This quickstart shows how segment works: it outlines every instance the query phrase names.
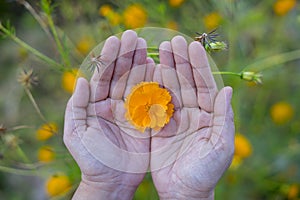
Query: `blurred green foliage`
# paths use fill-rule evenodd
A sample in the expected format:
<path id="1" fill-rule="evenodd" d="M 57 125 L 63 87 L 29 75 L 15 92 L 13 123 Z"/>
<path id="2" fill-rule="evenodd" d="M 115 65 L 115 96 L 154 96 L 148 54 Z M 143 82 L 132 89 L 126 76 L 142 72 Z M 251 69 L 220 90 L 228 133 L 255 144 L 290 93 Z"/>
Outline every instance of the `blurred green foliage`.
<path id="1" fill-rule="evenodd" d="M 59 70 L 49 63 L 44 62 L 27 49 L 18 45 L 7 37 L 0 39 L 0 122 L 3 126 L 0 131 L 1 136 L 0 153 L 0 165 L 17 171 L 0 168 L 0 199 L 47 199 L 44 184 L 48 177 L 58 172 L 63 172 L 69 176 L 73 186 L 67 197 L 56 198 L 69 198 L 80 180 L 80 171 L 64 146 L 62 140 L 63 120 L 65 105 L 71 94 L 64 90 L 61 81 L 66 72 L 73 68 L 78 68 L 91 49 L 111 35 L 119 33 L 137 24 L 136 21 L 125 22 L 124 14 L 130 5 L 141 5 L 147 20 L 139 26 L 148 26 L 172 28 L 193 38 L 199 33 L 208 32 L 216 25 L 221 39 L 228 44 L 228 50 L 210 54 L 220 71 L 239 73 L 243 71 L 251 71 L 263 74 L 263 85 L 258 85 L 243 80 L 236 76 L 223 75 L 224 84 L 232 86 L 234 90 L 233 103 L 237 133 L 241 133 L 251 145 L 252 153 L 235 167 L 229 169 L 216 187 L 216 199 L 300 199 L 300 109 L 299 105 L 300 71 L 300 44 L 300 3 L 292 0 L 241 1 L 235 0 L 199 0 L 174 1 L 172 7 L 172 1 L 150 0 L 134 1 L 130 0 L 102 1 L 66 0 L 51 2 L 52 10 L 41 4 L 49 1 L 29 1 L 34 13 L 24 6 L 27 1 L 8 1 L 0 0 L 0 18 L 2 25 L 9 19 L 16 31 L 16 36 L 64 68 Z M 47 141 L 38 141 L 34 134 L 44 122 L 37 113 L 26 91 L 17 80 L 22 69 L 32 69 L 39 80 L 39 84 L 29 89 L 46 121 L 57 123 L 58 132 Z M 137 191 L 134 199 L 158 199 L 150 174 L 147 175 Z M 51 163 L 42 163 L 37 158 L 38 149 L 44 145 L 54 146 L 56 157 Z M 285 102 L 290 108 L 282 107 L 276 111 L 271 111 L 278 102 Z M 277 123 L 272 116 L 272 112 L 277 116 L 287 117 L 284 123 Z M 108 15 L 98 10 L 105 5 L 109 5 Z M 53 27 L 48 20 L 53 20 Z M 281 9 L 281 15 L 276 9 Z"/>

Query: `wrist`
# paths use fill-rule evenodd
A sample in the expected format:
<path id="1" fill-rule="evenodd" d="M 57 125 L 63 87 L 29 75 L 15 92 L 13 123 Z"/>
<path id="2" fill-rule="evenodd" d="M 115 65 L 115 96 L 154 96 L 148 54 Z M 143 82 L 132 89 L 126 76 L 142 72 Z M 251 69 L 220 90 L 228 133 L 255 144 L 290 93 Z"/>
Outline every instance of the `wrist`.
<path id="1" fill-rule="evenodd" d="M 72 199 L 75 200 L 82 200 L 91 199 L 100 200 L 105 199 L 109 200 L 111 199 L 116 200 L 120 199 L 124 200 L 128 199 L 132 199 L 135 192 L 136 188 L 130 187 L 125 185 L 117 184 L 104 183 L 96 182 L 92 182 L 84 180 L 82 180 L 74 195 Z"/>
<path id="2" fill-rule="evenodd" d="M 194 192 L 181 192 L 177 191 L 175 192 L 161 193 L 159 194 L 160 200 L 179 200 L 183 199 L 196 200 L 214 200 L 214 190 L 213 190 L 209 192 L 198 192 L 200 191 Z"/>

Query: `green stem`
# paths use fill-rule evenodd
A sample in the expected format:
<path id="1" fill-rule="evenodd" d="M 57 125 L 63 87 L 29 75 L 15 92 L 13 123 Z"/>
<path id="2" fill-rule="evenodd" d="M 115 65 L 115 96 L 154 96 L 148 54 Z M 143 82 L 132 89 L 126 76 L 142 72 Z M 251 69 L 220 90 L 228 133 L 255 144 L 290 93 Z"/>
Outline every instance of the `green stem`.
<path id="1" fill-rule="evenodd" d="M 147 46 L 147 50 L 150 50 L 156 51 L 160 50 L 156 47 L 150 47 L 152 46 L 148 47 Z"/>
<path id="2" fill-rule="evenodd" d="M 147 53 L 147 56 L 151 56 L 149 57 L 154 56 L 159 56 L 159 53 L 153 52 L 149 52 L 151 53 Z"/>
<path id="3" fill-rule="evenodd" d="M 241 73 L 232 72 L 222 71 L 218 71 L 216 72 L 212 72 L 213 75 L 232 75 L 241 77 Z"/>
<path id="4" fill-rule="evenodd" d="M 41 112 L 36 102 L 31 93 L 29 89 L 25 87 L 25 91 L 34 107 L 40 118 L 46 123 L 47 123 L 47 120 L 46 119 Z"/>
<path id="5" fill-rule="evenodd" d="M 251 71 L 260 71 L 265 70 L 269 68 L 271 68 L 277 65 L 283 64 L 283 63 L 295 60 L 300 59 L 300 49 L 293 51 L 279 54 L 272 56 L 256 62 L 245 67 L 245 69 L 251 69 Z"/>
<path id="6" fill-rule="evenodd" d="M 30 161 L 24 152 L 18 144 L 16 147 L 16 150 L 20 157 L 21 157 L 22 161 L 26 163 L 30 163 Z"/>
<path id="7" fill-rule="evenodd" d="M 13 34 L 0 23 L 0 29 L 4 34 L 8 36 L 16 43 L 22 47 L 26 49 L 30 52 L 34 54 L 36 56 L 43 61 L 44 61 L 49 64 L 63 71 L 64 67 L 64 66 L 58 63 L 54 60 L 41 53 L 37 50 L 32 47 L 23 41 Z"/>
<path id="8" fill-rule="evenodd" d="M 18 169 L 2 166 L 0 166 L 0 171 L 8 173 L 10 173 L 18 175 L 31 176 L 36 175 L 36 172 L 33 170 L 28 170 Z"/>

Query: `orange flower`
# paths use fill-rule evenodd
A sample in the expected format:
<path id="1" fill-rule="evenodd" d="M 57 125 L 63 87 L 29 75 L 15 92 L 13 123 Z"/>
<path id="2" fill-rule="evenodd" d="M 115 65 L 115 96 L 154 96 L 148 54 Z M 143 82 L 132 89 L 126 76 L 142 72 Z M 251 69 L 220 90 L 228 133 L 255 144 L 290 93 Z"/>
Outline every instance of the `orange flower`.
<path id="1" fill-rule="evenodd" d="M 47 140 L 51 137 L 56 133 L 57 133 L 58 129 L 56 124 L 54 123 L 47 123 L 49 124 L 44 124 L 38 129 L 36 133 L 36 137 L 37 139 L 42 141 Z"/>
<path id="2" fill-rule="evenodd" d="M 235 136 L 235 150 L 232 162 L 230 168 L 233 169 L 237 168 L 242 163 L 243 159 L 247 158 L 248 157 L 252 154 L 252 148 L 251 144 L 247 138 L 241 134 L 239 133 L 238 132 Z"/>
<path id="3" fill-rule="evenodd" d="M 169 5 L 172 7 L 178 7 L 182 5 L 182 3 L 186 0 L 169 0 Z"/>
<path id="4" fill-rule="evenodd" d="M 85 37 L 79 38 L 81 39 L 77 42 L 76 47 L 79 52 L 84 55 L 87 55 L 93 46 L 94 44 L 94 42 L 92 38 L 87 36 L 83 36 Z"/>
<path id="5" fill-rule="evenodd" d="M 296 4 L 296 0 L 278 0 L 274 3 L 273 8 L 273 9 L 276 15 L 281 16 L 286 15 L 290 10 L 294 8 Z"/>
<path id="6" fill-rule="evenodd" d="M 217 28 L 220 24 L 222 20 L 222 19 L 221 15 L 217 12 L 213 12 L 205 16 L 203 20 L 204 22 L 204 24 L 207 30 L 212 30 Z"/>
<path id="7" fill-rule="evenodd" d="M 50 162 L 54 160 L 55 156 L 55 154 L 53 150 L 50 146 L 45 146 L 41 147 L 38 151 L 38 160 L 42 162 Z"/>
<path id="8" fill-rule="evenodd" d="M 101 6 L 98 11 L 99 15 L 104 16 L 106 16 L 110 14 L 110 12 L 114 11 L 113 10 L 111 6 L 107 4 L 105 4 Z"/>
<path id="9" fill-rule="evenodd" d="M 76 81 L 78 77 L 83 76 L 83 74 L 80 70 L 76 69 L 72 69 L 72 71 L 67 71 L 63 73 L 62 80 L 62 86 L 64 90 L 70 93 L 73 93 L 73 91 L 75 87 Z"/>
<path id="10" fill-rule="evenodd" d="M 71 187 L 71 183 L 68 176 L 67 176 L 63 174 L 56 174 L 52 176 L 47 180 L 45 188 L 48 195 L 48 196 L 52 197 L 64 194 L 64 193 L 68 192 Z"/>
<path id="11" fill-rule="evenodd" d="M 147 15 L 146 11 L 141 5 L 137 4 L 133 4 L 133 5 L 128 6 L 125 10 L 123 14 L 124 26 L 125 24 L 126 28 L 136 28 L 143 27 L 146 23 L 147 19 Z"/>
<path id="12" fill-rule="evenodd" d="M 270 114 L 272 119 L 274 123 L 281 125 L 286 123 L 292 119 L 294 114 L 294 111 L 292 107 L 289 103 L 285 102 L 282 101 L 275 104 L 271 107 Z"/>
<path id="13" fill-rule="evenodd" d="M 125 101 L 125 107 L 127 111 L 125 115 L 126 119 L 130 121 L 139 131 L 144 132 L 145 128 L 152 128 L 158 130 L 168 123 L 170 118 L 172 115 L 174 106 L 171 102 L 171 96 L 167 90 L 163 88 L 160 88 L 158 83 L 154 82 L 143 82 L 133 87 L 132 92 L 128 96 Z"/>

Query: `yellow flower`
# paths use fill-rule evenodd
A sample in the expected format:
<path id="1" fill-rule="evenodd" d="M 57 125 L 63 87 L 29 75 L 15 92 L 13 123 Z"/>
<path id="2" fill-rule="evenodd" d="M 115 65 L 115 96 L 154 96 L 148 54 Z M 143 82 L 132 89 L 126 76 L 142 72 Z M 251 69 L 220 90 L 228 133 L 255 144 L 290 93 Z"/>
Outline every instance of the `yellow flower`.
<path id="1" fill-rule="evenodd" d="M 126 8 L 123 14 L 124 26 L 125 24 L 126 28 L 136 28 L 143 27 L 145 24 L 147 20 L 147 15 L 146 11 L 141 5 L 137 4 L 132 4 Z"/>
<path id="2" fill-rule="evenodd" d="M 212 30 L 218 27 L 220 24 L 222 20 L 222 19 L 221 15 L 217 12 L 213 12 L 205 16 L 203 20 L 204 22 L 204 24 L 207 30 Z"/>
<path id="3" fill-rule="evenodd" d="M 185 0 L 169 0 L 169 5 L 173 7 L 177 7 L 181 6 L 184 1 Z"/>
<path id="4" fill-rule="evenodd" d="M 56 133 L 57 133 L 58 129 L 56 124 L 54 123 L 47 123 L 49 124 L 44 124 L 38 129 L 36 133 L 36 137 L 37 139 L 42 141 L 46 140 L 50 138 Z"/>
<path id="5" fill-rule="evenodd" d="M 125 115 L 126 119 L 130 121 L 139 131 L 144 132 L 145 128 L 153 128 L 154 130 L 158 130 L 168 123 L 171 116 L 172 116 L 174 109 L 173 111 L 174 106 L 171 102 L 171 96 L 167 90 L 163 88 L 160 88 L 158 83 L 154 82 L 143 82 L 133 87 L 131 92 L 127 97 L 125 101 L 125 107 L 127 111 Z"/>
<path id="6" fill-rule="evenodd" d="M 74 90 L 77 78 L 77 77 L 82 76 L 83 76 L 82 72 L 79 71 L 81 70 L 75 69 L 71 70 L 73 71 L 67 71 L 63 73 L 62 80 L 62 86 L 64 90 L 70 93 L 73 93 L 73 89 Z"/>
<path id="7" fill-rule="evenodd" d="M 77 50 L 82 54 L 85 55 L 90 51 L 94 44 L 94 42 L 92 38 L 90 37 L 85 36 L 81 38 L 76 45 Z"/>
<path id="8" fill-rule="evenodd" d="M 274 3 L 273 8 L 273 9 L 276 15 L 281 16 L 286 15 L 290 10 L 294 8 L 296 4 L 296 0 L 278 0 Z"/>
<path id="9" fill-rule="evenodd" d="M 244 159 L 248 157 L 252 154 L 252 148 L 251 144 L 246 137 L 239 133 L 238 132 L 235 136 L 235 150 L 232 162 L 230 167 L 231 169 L 235 169 L 235 168 L 239 167 L 243 160 Z"/>
<path id="10" fill-rule="evenodd" d="M 289 200 L 292 200 L 297 199 L 297 198 L 299 194 L 299 186 L 296 184 L 292 184 L 291 186 L 290 184 L 288 191 L 287 196 Z"/>
<path id="11" fill-rule="evenodd" d="M 281 125 L 286 123 L 292 119 L 294 114 L 294 111 L 292 107 L 289 103 L 285 102 L 282 101 L 275 104 L 271 107 L 270 114 L 272 119 L 274 123 Z"/>
<path id="12" fill-rule="evenodd" d="M 46 181 L 46 185 L 45 187 L 47 194 L 51 197 L 52 197 L 64 194 L 65 193 L 69 190 L 71 186 L 71 181 L 70 183 L 69 177 L 63 174 L 56 174 L 52 176 Z"/>
<path id="13" fill-rule="evenodd" d="M 99 15 L 106 17 L 108 14 L 109 16 L 109 13 L 113 11 L 112 7 L 110 5 L 106 4 L 105 4 L 101 6 L 98 11 Z"/>
<path id="14" fill-rule="evenodd" d="M 45 146 L 41 147 L 38 151 L 38 160 L 41 162 L 49 162 L 53 161 L 55 157 L 55 152 L 54 154 L 53 148 L 52 148 L 49 146 Z"/>
<path id="15" fill-rule="evenodd" d="M 113 11 L 111 12 L 107 15 L 107 19 L 108 18 L 110 24 L 114 26 L 119 25 L 121 23 L 122 19 L 121 15 L 118 13 Z"/>
<path id="16" fill-rule="evenodd" d="M 178 24 L 174 21 L 170 21 L 168 22 L 166 27 L 170 29 L 177 30 L 178 30 Z"/>

